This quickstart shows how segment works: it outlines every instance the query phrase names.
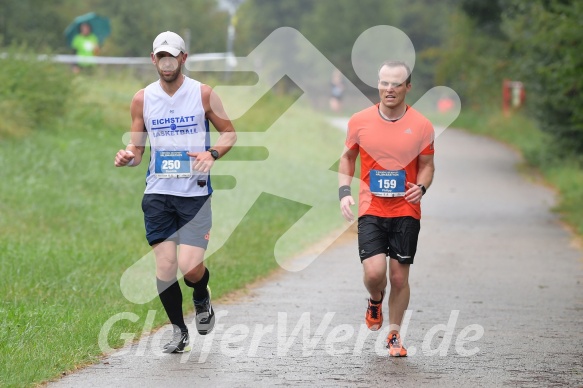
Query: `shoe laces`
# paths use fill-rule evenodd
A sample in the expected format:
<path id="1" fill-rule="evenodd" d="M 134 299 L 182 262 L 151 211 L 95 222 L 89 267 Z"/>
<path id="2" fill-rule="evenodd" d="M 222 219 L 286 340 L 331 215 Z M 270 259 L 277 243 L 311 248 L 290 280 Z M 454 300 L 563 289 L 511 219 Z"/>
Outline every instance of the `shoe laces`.
<path id="1" fill-rule="evenodd" d="M 209 310 L 210 306 L 210 300 L 208 297 L 201 301 L 199 301 L 193 300 L 195 308 L 197 312 L 197 313 L 206 312 Z"/>
<path id="2" fill-rule="evenodd" d="M 370 314 L 373 319 L 377 319 L 379 315 L 379 306 L 381 305 L 376 305 L 371 303 L 370 302 L 369 307 Z"/>
<path id="3" fill-rule="evenodd" d="M 399 339 L 398 339 L 397 335 L 393 334 L 389 341 L 389 345 L 394 346 L 400 347 Z"/>
<path id="4" fill-rule="evenodd" d="M 179 328 L 174 328 L 171 341 L 168 343 L 177 343 L 181 341 L 184 334 Z"/>

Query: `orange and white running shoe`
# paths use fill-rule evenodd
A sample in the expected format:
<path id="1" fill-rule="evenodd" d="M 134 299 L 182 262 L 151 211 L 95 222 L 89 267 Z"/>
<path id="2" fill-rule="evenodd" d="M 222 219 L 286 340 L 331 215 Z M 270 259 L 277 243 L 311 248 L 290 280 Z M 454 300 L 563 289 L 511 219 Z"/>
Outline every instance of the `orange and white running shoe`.
<path id="1" fill-rule="evenodd" d="M 382 295 L 380 303 L 376 304 L 372 303 L 370 297 L 368 301 L 368 305 L 365 316 L 365 321 L 368 328 L 372 331 L 376 331 L 380 329 L 382 325 L 383 321 L 382 308 L 382 304 L 384 297 L 384 291 L 380 294 Z"/>
<path id="2" fill-rule="evenodd" d="M 399 333 L 389 333 L 387 340 L 387 347 L 389 350 L 389 355 L 392 357 L 407 357 L 407 350 L 402 344 Z"/>

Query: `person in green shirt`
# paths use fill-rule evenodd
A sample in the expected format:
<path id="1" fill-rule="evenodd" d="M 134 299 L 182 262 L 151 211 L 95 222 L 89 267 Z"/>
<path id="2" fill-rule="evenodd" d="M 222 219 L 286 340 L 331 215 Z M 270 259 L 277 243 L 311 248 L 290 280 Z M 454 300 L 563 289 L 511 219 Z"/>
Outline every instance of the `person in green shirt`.
<path id="1" fill-rule="evenodd" d="M 99 41 L 96 35 L 92 33 L 91 26 L 87 23 L 80 24 L 80 33 L 75 36 L 72 41 L 71 46 L 75 51 L 75 54 L 80 57 L 91 57 L 99 53 Z M 79 73 L 82 67 L 87 68 L 95 64 L 86 62 L 82 60 L 73 66 L 73 70 L 75 73 Z"/>

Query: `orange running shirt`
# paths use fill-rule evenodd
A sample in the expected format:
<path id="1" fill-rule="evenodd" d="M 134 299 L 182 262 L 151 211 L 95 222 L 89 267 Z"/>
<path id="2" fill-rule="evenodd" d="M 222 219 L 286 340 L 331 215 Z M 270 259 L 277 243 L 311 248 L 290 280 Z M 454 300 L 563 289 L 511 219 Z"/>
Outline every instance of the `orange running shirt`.
<path id="1" fill-rule="evenodd" d="M 359 150 L 361 161 L 361 178 L 359 194 L 359 217 L 365 215 L 372 215 L 382 217 L 395 217 L 410 216 L 417 219 L 421 219 L 421 210 L 420 203 L 412 204 L 406 201 L 404 197 L 379 197 L 372 195 L 370 189 L 370 170 L 405 170 L 406 176 L 406 182 L 416 183 L 418 170 L 418 155 L 434 155 L 434 130 L 430 121 L 417 111 L 409 106 L 404 116 L 396 122 L 387 121 L 380 116 L 378 103 L 353 115 L 349 121 L 346 145 L 350 150 Z"/>

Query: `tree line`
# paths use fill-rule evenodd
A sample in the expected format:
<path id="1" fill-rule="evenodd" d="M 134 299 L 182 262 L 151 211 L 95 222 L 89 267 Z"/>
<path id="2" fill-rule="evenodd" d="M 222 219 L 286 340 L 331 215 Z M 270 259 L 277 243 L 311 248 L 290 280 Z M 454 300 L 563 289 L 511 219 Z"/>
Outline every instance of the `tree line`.
<path id="1" fill-rule="evenodd" d="M 556 142 L 549 145 L 557 155 L 580 158 L 583 147 L 583 74 L 580 70 L 583 66 L 583 2 L 575 0 L 509 0 L 503 1 L 463 0 L 452 14 L 447 33 L 444 40 L 441 58 L 436 69 L 436 81 L 453 87 L 472 108 L 485 109 L 500 105 L 500 89 L 504 78 L 523 82 L 526 90 L 526 114 L 535 118 L 540 129 L 552 135 Z"/>
<path id="2" fill-rule="evenodd" d="M 182 33 L 188 28 L 191 34 L 190 47 L 191 52 L 225 52 L 226 28 L 228 24 L 228 13 L 218 8 L 216 0 L 168 0 L 162 3 L 154 0 L 118 0 L 114 1 L 102 0 L 86 0 L 81 2 L 76 0 L 0 0 L 1 7 L 0 20 L 0 46 L 5 46 L 26 44 L 29 48 L 39 51 L 63 54 L 72 53 L 72 49 L 67 46 L 64 35 L 65 28 L 72 22 L 75 17 L 90 12 L 95 12 L 110 19 L 112 32 L 101 51 L 103 55 L 138 57 L 148 56 L 151 51 L 152 41 L 159 32 L 169 30 Z"/>
<path id="3" fill-rule="evenodd" d="M 171 30 L 181 33 L 187 28 L 190 32 L 190 52 L 225 52 L 230 14 L 219 5 L 224 2 L 241 3 L 236 13 L 236 34 L 234 49 L 236 55 L 245 56 L 279 26 L 295 27 L 352 81 L 368 94 L 375 93 L 358 79 L 351 65 L 351 51 L 356 38 L 366 30 L 377 25 L 392 25 L 404 31 L 414 44 L 417 58 L 414 74 L 416 90 L 426 90 L 438 84 L 452 87 L 461 96 L 464 108 L 481 110 L 498 108 L 501 104 L 501 85 L 504 78 L 522 81 L 526 87 L 526 113 L 536 118 L 541 129 L 553 135 L 558 149 L 578 153 L 583 150 L 583 100 L 582 92 L 583 78 L 579 69 L 583 67 L 583 41 L 581 35 L 583 20 L 583 2 L 575 0 L 445 0 L 437 2 L 430 0 L 243 0 L 168 0 L 162 3 L 152 0 L 88 0 L 81 2 L 74 0 L 0 0 L 2 12 L 0 16 L 0 41 L 2 46 L 25 43 L 30 49 L 58 53 L 70 53 L 62 33 L 75 16 L 91 11 L 110 17 L 113 31 L 102 50 L 103 55 L 120 56 L 148 56 L 153 37 L 160 31 Z"/>

